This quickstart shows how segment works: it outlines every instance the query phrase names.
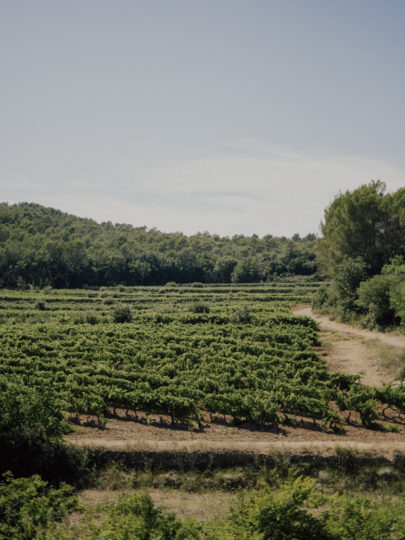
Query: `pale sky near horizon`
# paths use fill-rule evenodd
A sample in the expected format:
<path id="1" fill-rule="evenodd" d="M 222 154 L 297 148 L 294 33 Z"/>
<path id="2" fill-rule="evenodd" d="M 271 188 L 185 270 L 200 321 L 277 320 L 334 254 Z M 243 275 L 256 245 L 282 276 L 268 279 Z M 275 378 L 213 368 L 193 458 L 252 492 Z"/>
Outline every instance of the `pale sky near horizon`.
<path id="1" fill-rule="evenodd" d="M 405 124 L 405 1 L 397 0 L 85 0 L 0 0 L 0 202 L 35 202 L 85 217 L 190 234 L 201 231 L 226 235 L 254 233 L 280 235 L 318 233 L 324 209 L 338 192 L 355 188 L 376 178 L 385 181 L 389 192 L 405 186 L 404 128 Z"/>

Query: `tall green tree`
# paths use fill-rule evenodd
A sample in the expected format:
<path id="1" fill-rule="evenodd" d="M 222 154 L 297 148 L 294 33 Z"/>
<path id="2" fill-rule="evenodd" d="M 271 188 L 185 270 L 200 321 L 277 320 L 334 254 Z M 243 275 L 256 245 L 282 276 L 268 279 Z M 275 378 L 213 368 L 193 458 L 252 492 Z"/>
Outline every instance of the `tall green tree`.
<path id="1" fill-rule="evenodd" d="M 390 253 L 391 249 L 385 242 L 389 233 L 388 225 L 392 205 L 384 201 L 385 184 L 380 181 L 373 181 L 369 184 L 362 186 L 355 190 L 338 195 L 326 209 L 324 215 L 324 220 L 321 225 L 323 237 L 319 242 L 319 254 L 321 263 L 326 271 L 333 275 L 343 260 L 348 257 L 352 258 L 361 257 L 366 264 L 371 274 L 378 272 L 389 260 L 396 253 Z"/>

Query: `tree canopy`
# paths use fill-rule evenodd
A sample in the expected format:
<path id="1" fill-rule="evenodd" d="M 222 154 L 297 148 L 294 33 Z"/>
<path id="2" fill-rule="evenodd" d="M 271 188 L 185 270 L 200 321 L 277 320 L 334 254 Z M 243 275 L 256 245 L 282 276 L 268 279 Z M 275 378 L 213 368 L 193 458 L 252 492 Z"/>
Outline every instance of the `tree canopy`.
<path id="1" fill-rule="evenodd" d="M 181 233 L 165 233 L 143 227 L 107 222 L 99 224 L 92 220 L 76 217 L 57 210 L 30 203 L 11 205 L 2 202 L 0 206 L 0 287 L 49 286 L 64 288 L 121 284 L 128 285 L 141 285 L 163 284 L 169 281 L 181 283 L 194 282 L 251 282 L 264 281 L 279 275 L 310 275 L 316 272 L 315 236 L 311 234 L 304 238 L 296 234 L 293 239 L 279 238 L 268 235 L 263 237 L 236 235 L 230 238 L 203 233 L 187 236 Z"/>
<path id="2" fill-rule="evenodd" d="M 365 325 L 371 327 L 384 327 L 405 324 L 405 292 L 404 285 L 405 267 L 404 263 L 405 251 L 405 187 L 393 193 L 385 193 L 386 185 L 379 181 L 373 181 L 351 192 L 338 195 L 325 211 L 324 221 L 321 226 L 324 237 L 318 243 L 320 263 L 332 279 L 330 286 L 322 288 L 315 297 L 313 306 L 332 309 L 337 316 L 344 320 L 351 320 L 352 316 L 360 317 Z"/>
<path id="3" fill-rule="evenodd" d="M 321 227 L 323 237 L 319 242 L 319 252 L 321 263 L 330 275 L 335 274 L 340 263 L 347 257 L 352 258 L 361 257 L 365 262 L 369 276 L 377 273 L 396 255 L 405 255 L 405 187 L 392 194 L 385 194 L 386 185 L 379 180 L 361 186 L 355 190 L 338 195 L 326 209 Z"/>

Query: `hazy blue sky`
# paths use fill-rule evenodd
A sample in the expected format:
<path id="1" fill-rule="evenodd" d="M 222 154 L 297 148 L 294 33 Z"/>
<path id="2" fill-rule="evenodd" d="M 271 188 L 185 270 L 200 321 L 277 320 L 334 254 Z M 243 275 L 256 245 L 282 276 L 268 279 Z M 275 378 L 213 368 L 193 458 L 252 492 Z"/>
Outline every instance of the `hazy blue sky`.
<path id="1" fill-rule="evenodd" d="M 0 200 L 11 202 L 32 201 L 102 221 L 124 222 L 173 231 L 287 235 L 317 232 L 324 208 L 340 190 L 352 189 L 373 179 L 383 179 L 391 192 L 405 185 L 404 133 L 405 129 L 405 0 L 117 0 L 0 0 Z"/>

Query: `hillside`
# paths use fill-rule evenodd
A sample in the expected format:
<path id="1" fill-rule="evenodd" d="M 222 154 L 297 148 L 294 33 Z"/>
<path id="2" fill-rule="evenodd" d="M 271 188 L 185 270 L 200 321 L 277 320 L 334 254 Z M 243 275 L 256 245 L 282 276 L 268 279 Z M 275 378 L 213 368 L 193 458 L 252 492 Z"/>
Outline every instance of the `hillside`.
<path id="1" fill-rule="evenodd" d="M 170 281 L 181 283 L 202 282 L 256 282 L 269 280 L 281 275 L 312 275 L 318 270 L 315 258 L 315 235 L 307 235 L 303 240 L 297 234 L 291 239 L 274 237 L 269 234 L 263 237 L 236 235 L 231 238 L 203 233 L 187 236 L 179 232 L 167 233 L 126 224 L 98 223 L 92 220 L 77 217 L 54 209 L 31 203 L 20 203 L 13 206 L 3 202 L 0 206 L 0 287 L 23 288 L 29 285 L 62 288 L 123 284 L 128 285 L 141 285 L 164 284 Z"/>

